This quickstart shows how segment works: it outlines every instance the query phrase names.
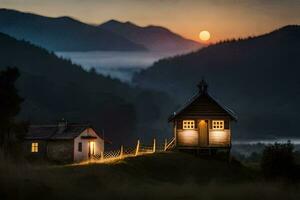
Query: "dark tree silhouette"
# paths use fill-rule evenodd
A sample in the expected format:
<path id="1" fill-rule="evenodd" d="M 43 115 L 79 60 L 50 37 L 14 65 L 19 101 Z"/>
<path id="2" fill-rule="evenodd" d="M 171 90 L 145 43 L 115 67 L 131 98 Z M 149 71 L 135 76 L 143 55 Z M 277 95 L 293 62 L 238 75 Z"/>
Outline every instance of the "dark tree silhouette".
<path id="1" fill-rule="evenodd" d="M 16 126 L 15 119 L 16 115 L 20 112 L 21 104 L 23 100 L 19 95 L 15 85 L 16 81 L 17 80 L 19 76 L 19 72 L 17 68 L 8 68 L 5 70 L 0 72 L 0 128 L 0 144 L 2 148 L 7 149 L 6 145 L 12 136 L 13 135 L 11 135 Z"/>
<path id="2" fill-rule="evenodd" d="M 261 161 L 261 166 L 264 176 L 269 179 L 272 179 L 280 177 L 283 178 L 291 178 L 295 177 L 294 174 L 296 167 L 296 166 L 293 153 L 294 147 L 288 140 L 288 142 L 284 144 L 276 143 L 273 145 L 266 146 L 263 152 L 262 158 Z"/>

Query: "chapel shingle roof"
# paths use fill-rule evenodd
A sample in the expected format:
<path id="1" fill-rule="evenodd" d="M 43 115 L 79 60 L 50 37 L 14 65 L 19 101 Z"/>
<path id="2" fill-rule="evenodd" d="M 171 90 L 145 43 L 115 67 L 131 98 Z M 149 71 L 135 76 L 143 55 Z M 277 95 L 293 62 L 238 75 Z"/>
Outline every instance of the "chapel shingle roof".
<path id="1" fill-rule="evenodd" d="M 228 116 L 233 120 L 237 121 L 237 117 L 235 113 L 230 109 L 226 106 L 223 105 L 217 100 L 213 97 L 207 92 L 207 85 L 206 83 L 203 79 L 198 86 L 200 91 L 196 94 L 182 107 L 171 115 L 168 120 L 169 122 L 174 120 L 175 118 L 186 117 L 191 117 L 189 118 L 198 117 L 219 117 L 224 116 L 224 117 Z"/>

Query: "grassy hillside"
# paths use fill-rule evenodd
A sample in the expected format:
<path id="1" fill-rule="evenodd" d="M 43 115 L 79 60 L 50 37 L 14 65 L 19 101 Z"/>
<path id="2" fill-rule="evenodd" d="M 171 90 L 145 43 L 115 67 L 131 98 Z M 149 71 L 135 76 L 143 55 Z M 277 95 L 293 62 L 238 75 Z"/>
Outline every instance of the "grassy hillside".
<path id="1" fill-rule="evenodd" d="M 276 183 L 264 182 L 258 178 L 258 173 L 243 166 L 236 163 L 231 164 L 221 161 L 197 158 L 190 155 L 175 153 L 161 153 L 125 159 L 125 160 L 108 164 L 97 164 L 73 166 L 43 166 L 15 165 L 8 162 L 3 162 L 3 158 L 1 158 L 0 175 L 0 180 L 2 199 L 81 199 L 96 199 L 100 198 L 107 199 L 262 199 L 298 199 L 300 196 L 298 185 L 287 185 Z"/>
<path id="2" fill-rule="evenodd" d="M 107 138 L 117 145 L 130 141 L 134 142 L 137 137 L 147 138 L 147 134 L 158 134 L 161 127 L 166 124 L 166 117 L 161 113 L 169 113 L 164 109 L 168 109 L 168 97 L 164 94 L 132 87 L 117 80 L 90 72 L 85 71 L 79 66 L 71 63 L 70 61 L 59 58 L 52 53 L 44 49 L 35 46 L 27 42 L 17 40 L 7 35 L 0 33 L 0 70 L 8 66 L 15 66 L 20 70 L 21 76 L 17 83 L 21 96 L 25 99 L 20 116 L 21 119 L 29 120 L 32 124 L 41 123 L 53 123 L 62 118 L 76 122 L 91 122 L 100 131 L 104 130 Z M 166 107 L 159 107 L 165 103 Z"/>
<path id="3" fill-rule="evenodd" d="M 279 136 L 283 137 L 292 136 L 297 136 L 297 132 L 299 120 L 298 114 L 300 111 L 299 100 L 300 102 L 300 80 L 298 76 L 300 72 L 300 61 L 299 57 L 300 41 L 300 26 L 296 25 L 291 25 L 279 29 L 267 34 L 255 37 L 249 38 L 225 41 L 202 49 L 196 52 L 189 54 L 161 60 L 157 62 L 151 67 L 143 71 L 135 76 L 135 82 L 140 86 L 167 92 L 172 95 L 174 100 L 183 105 L 197 90 L 196 85 L 203 76 L 209 82 L 209 92 L 226 105 L 236 111 L 239 119 L 233 136 L 250 138 Z"/>

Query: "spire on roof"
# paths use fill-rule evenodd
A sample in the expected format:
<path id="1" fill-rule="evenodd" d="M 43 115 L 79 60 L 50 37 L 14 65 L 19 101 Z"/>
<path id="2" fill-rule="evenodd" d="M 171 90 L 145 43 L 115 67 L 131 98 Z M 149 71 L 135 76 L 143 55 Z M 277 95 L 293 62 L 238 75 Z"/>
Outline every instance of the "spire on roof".
<path id="1" fill-rule="evenodd" d="M 198 86 L 199 90 L 199 93 L 202 94 L 207 94 L 207 91 L 208 85 L 204 79 L 203 77 L 202 79 L 197 86 Z"/>

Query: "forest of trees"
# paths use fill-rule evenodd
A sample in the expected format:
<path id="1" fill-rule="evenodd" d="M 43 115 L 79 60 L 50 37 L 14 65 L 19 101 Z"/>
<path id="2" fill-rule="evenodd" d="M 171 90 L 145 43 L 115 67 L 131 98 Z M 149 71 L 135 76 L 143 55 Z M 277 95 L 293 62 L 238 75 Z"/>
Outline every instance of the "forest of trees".
<path id="1" fill-rule="evenodd" d="M 234 125 L 234 137 L 240 138 L 244 137 L 253 139 L 258 137 L 291 136 L 297 136 L 298 130 L 300 106 L 300 81 L 299 77 L 300 69 L 299 48 L 300 50 L 300 26 L 295 25 L 293 26 L 287 26 L 267 34 L 261 36 L 235 40 L 230 40 L 211 45 L 198 51 L 185 55 L 160 60 L 151 67 L 134 76 L 134 82 L 139 86 L 165 92 L 171 95 L 173 100 L 181 104 L 191 97 L 197 90 L 196 86 L 199 80 L 203 77 L 209 82 L 209 92 L 217 97 L 221 102 L 234 110 L 237 114 L 239 118 L 238 123 Z"/>
<path id="2" fill-rule="evenodd" d="M 4 34 L 0 34 L 0 70 L 4 70 L 6 66 L 14 66 L 18 68 L 20 73 L 20 77 L 17 82 L 17 86 L 20 95 L 24 100 L 18 119 L 27 120 L 32 124 L 43 123 L 53 123 L 62 118 L 75 122 L 91 122 L 100 132 L 104 131 L 107 138 L 112 141 L 114 145 L 130 142 L 134 142 L 138 137 L 146 139 L 160 134 L 163 136 L 166 132 L 162 132 L 164 126 L 167 126 L 166 120 L 172 103 L 167 95 L 161 92 L 155 92 L 148 90 L 131 87 L 114 79 L 83 70 L 80 66 L 73 64 L 68 60 L 64 60 L 58 57 L 54 54 L 39 47 L 34 46 L 27 42 L 17 40 Z"/>
<path id="3" fill-rule="evenodd" d="M 92 71 L 88 72 L 67 60 L 58 57 L 53 53 L 24 41 L 20 41 L 4 34 L 0 34 L 0 70 L 10 66 L 18 67 L 20 75 L 16 85 L 23 100 L 22 109 L 17 118 L 21 120 L 27 120 L 31 123 L 52 123 L 61 118 L 76 122 L 90 122 L 98 128 L 100 132 L 104 131 L 107 138 L 117 145 L 122 143 L 133 142 L 138 138 L 147 139 L 154 137 L 171 137 L 166 120 L 169 114 L 176 110 L 177 105 L 183 104 L 196 90 L 197 83 L 203 76 L 209 81 L 209 91 L 227 105 L 235 110 L 239 117 L 239 121 L 234 127 L 234 137 L 245 137 L 292 136 L 298 134 L 294 131 L 298 124 L 298 119 L 300 95 L 300 83 L 298 78 L 300 61 L 298 56 L 300 45 L 300 26 L 288 26 L 262 36 L 218 43 L 193 53 L 159 61 L 150 68 L 135 76 L 135 82 L 138 87 L 132 87 L 117 80 L 102 76 Z"/>

